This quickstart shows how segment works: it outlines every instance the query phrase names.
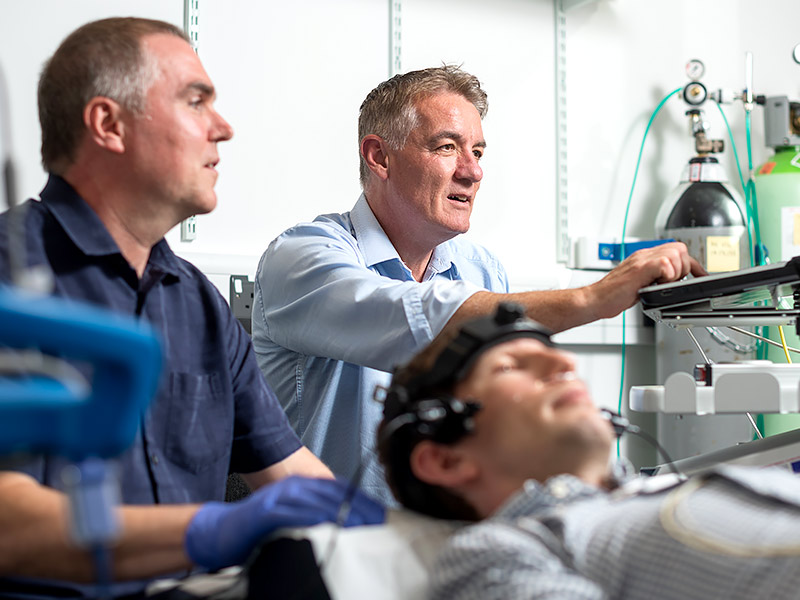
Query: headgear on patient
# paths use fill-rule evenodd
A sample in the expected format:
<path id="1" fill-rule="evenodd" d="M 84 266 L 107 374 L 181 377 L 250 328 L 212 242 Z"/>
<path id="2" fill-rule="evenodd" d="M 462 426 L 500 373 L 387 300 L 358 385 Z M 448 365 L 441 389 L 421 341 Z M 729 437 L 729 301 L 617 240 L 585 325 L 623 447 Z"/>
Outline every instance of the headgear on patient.
<path id="1" fill-rule="evenodd" d="M 551 347 L 551 332 L 540 324 L 525 317 L 522 307 L 512 303 L 501 303 L 493 315 L 485 316 L 466 322 L 456 333 L 437 337 L 428 348 L 395 372 L 391 385 L 384 393 L 384 418 L 378 430 L 378 450 L 389 484 L 398 500 L 406 507 L 441 518 L 477 520 L 476 512 L 459 497 L 440 487 L 421 482 L 412 472 L 409 461 L 410 452 L 420 440 L 429 440 L 444 444 L 456 443 L 472 431 L 474 424 L 473 418 L 482 406 L 468 398 L 460 399 L 452 395 L 453 386 L 466 378 L 478 358 L 491 347 L 522 337 L 534 338 Z"/>

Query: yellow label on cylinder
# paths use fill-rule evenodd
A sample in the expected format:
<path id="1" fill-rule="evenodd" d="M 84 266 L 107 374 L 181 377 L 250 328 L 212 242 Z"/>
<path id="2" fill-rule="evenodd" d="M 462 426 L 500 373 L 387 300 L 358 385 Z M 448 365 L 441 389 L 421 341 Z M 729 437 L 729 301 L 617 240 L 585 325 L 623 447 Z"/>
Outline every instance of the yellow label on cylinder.
<path id="1" fill-rule="evenodd" d="M 794 213 L 793 215 L 792 240 L 792 244 L 795 246 L 800 246 L 800 213 Z"/>
<path id="2" fill-rule="evenodd" d="M 708 236 L 706 239 L 706 256 L 707 260 L 706 268 L 709 273 L 718 272 L 724 272 L 736 270 L 740 269 L 740 262 L 739 241 L 738 237 L 730 236 Z"/>
<path id="3" fill-rule="evenodd" d="M 787 260 L 792 257 L 800 255 L 800 207 L 796 206 L 786 206 L 781 208 L 781 223 L 780 256 L 772 255 L 773 260 Z"/>

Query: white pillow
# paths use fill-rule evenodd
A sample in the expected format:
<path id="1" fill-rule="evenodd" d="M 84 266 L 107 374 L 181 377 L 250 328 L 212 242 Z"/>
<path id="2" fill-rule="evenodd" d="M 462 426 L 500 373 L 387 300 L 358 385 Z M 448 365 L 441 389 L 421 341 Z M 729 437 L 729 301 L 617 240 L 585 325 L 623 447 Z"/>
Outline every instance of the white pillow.
<path id="1" fill-rule="evenodd" d="M 401 600 L 424 598 L 427 594 L 431 568 L 439 551 L 445 542 L 462 523 L 436 519 L 405 510 L 390 510 L 383 525 L 343 528 L 327 523 L 311 527 L 282 531 L 281 536 L 297 539 L 307 539 L 311 542 L 317 563 L 321 568 L 321 574 L 332 600 L 353 600 L 364 599 Z"/>

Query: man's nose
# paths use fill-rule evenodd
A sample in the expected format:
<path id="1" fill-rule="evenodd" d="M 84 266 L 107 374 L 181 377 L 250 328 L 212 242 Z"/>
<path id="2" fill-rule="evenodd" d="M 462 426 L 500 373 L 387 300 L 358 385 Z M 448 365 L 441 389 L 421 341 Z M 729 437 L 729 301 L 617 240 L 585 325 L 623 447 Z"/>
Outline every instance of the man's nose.
<path id="1" fill-rule="evenodd" d="M 233 136 L 233 130 L 229 123 L 218 113 L 214 111 L 214 122 L 211 134 L 213 141 L 225 141 L 230 140 Z"/>
<path id="2" fill-rule="evenodd" d="M 455 174 L 457 178 L 467 180 L 473 183 L 479 183 L 482 179 L 483 173 L 478 158 L 472 151 L 459 155 L 457 169 Z"/>
<path id="3" fill-rule="evenodd" d="M 566 373 L 574 373 L 576 370 L 576 361 L 575 356 L 569 353 L 551 348 L 543 348 L 540 355 L 537 360 L 532 361 L 538 368 L 540 376 L 544 379 L 550 378 L 562 375 Z"/>

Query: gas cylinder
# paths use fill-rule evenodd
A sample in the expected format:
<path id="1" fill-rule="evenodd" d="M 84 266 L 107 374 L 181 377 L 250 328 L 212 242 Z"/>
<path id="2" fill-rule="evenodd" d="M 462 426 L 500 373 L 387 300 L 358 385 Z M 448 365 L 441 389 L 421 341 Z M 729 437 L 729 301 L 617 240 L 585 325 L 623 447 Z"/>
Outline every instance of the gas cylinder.
<path id="1" fill-rule="evenodd" d="M 765 145 L 774 149 L 776 153 L 755 171 L 756 199 L 761 242 L 766 247 L 771 263 L 783 261 L 800 254 L 800 103 L 791 101 L 785 96 L 774 96 L 763 99 Z M 800 415 L 764 415 L 764 428 L 767 436 L 794 429 L 800 428 Z M 787 363 L 783 349 L 768 345 L 766 349 L 766 358 L 777 363 Z M 787 345 L 798 348 L 800 341 L 793 327 L 783 327 Z M 768 332 L 771 339 L 780 342 L 778 327 L 770 327 Z"/>
<path id="2" fill-rule="evenodd" d="M 773 156 L 757 169 L 755 179 L 761 242 L 767 249 L 771 262 L 783 261 L 800 254 L 800 146 L 778 148 Z M 764 415 L 764 428 L 766 436 L 800 428 L 800 415 Z M 769 345 L 766 349 L 766 358 L 776 363 L 787 363 L 783 349 Z M 793 327 L 784 327 L 784 335 L 788 346 L 796 348 L 800 347 L 800 338 Z M 780 343 L 780 336 L 777 327 L 770 327 L 768 337 Z M 797 360 L 795 353 L 792 359 Z"/>
<path id="3" fill-rule="evenodd" d="M 710 274 L 750 267 L 749 245 L 743 201 L 740 194 L 728 184 L 724 170 L 714 156 L 701 155 L 692 158 L 683 170 L 680 183 L 663 201 L 656 218 L 655 228 L 658 237 L 675 239 L 686 244 L 690 254 L 702 264 Z M 690 457 L 751 440 L 754 434 L 745 415 L 685 415 L 657 414 L 657 437 L 673 459 Z M 663 384 L 668 376 L 677 371 L 692 373 L 695 365 L 705 362 L 702 355 L 686 332 L 661 323 L 656 323 L 656 370 L 658 383 Z M 746 336 L 725 330 L 708 330 L 702 327 L 693 327 L 692 332 L 708 357 L 716 363 L 754 359 L 754 344 Z"/>

